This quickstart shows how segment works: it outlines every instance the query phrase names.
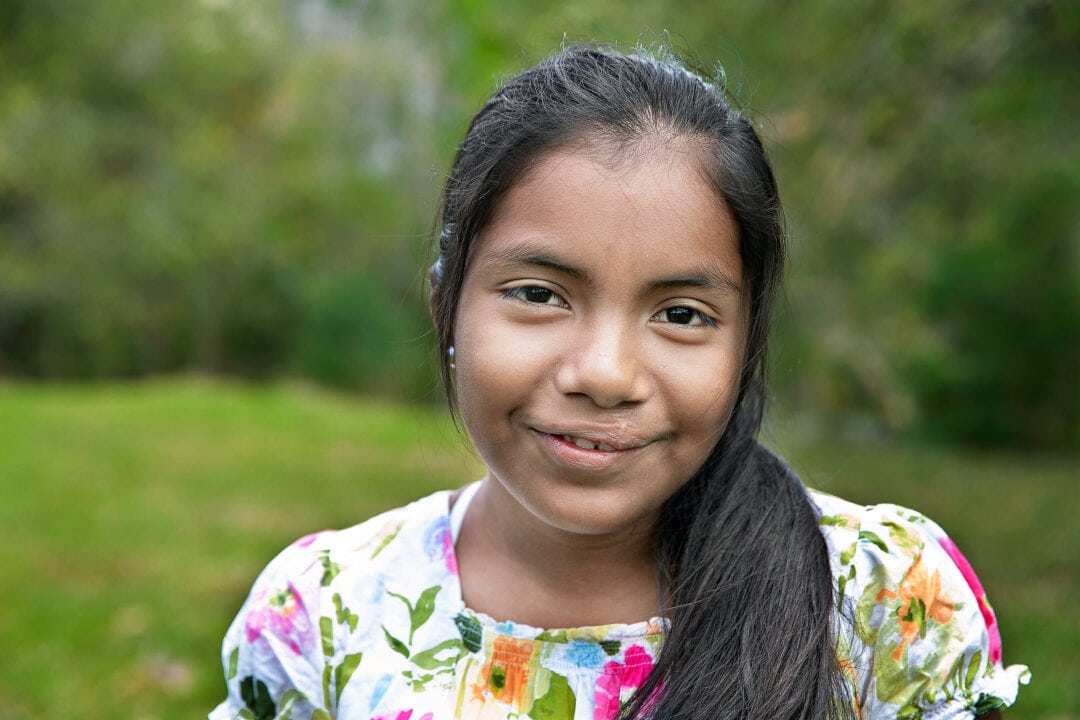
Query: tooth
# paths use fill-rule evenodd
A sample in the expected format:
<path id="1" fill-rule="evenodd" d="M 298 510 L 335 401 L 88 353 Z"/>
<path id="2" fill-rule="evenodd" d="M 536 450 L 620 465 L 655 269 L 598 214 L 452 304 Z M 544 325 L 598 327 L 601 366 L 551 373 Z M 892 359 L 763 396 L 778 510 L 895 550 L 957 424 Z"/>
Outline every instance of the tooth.
<path id="1" fill-rule="evenodd" d="M 572 441 L 576 446 L 586 449 L 595 450 L 596 446 L 591 442 L 583 439 L 577 438 L 573 438 Z"/>
<path id="2" fill-rule="evenodd" d="M 597 445 L 597 449 L 608 452 L 612 452 L 615 450 L 612 446 L 601 443 Z"/>

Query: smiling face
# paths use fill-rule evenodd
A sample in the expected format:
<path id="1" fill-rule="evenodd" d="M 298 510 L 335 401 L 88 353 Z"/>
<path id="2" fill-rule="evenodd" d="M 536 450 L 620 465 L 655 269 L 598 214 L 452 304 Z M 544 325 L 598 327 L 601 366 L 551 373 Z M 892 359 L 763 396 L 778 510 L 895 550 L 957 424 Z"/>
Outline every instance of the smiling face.
<path id="1" fill-rule="evenodd" d="M 489 470 L 492 501 L 506 514 L 527 526 L 552 528 L 580 535 L 609 535 L 648 530 L 664 502 L 702 465 L 721 435 L 737 394 L 746 336 L 747 303 L 736 224 L 702 174 L 695 150 L 687 143 L 654 144 L 622 163 L 609 163 L 601 153 L 578 148 L 551 152 L 541 157 L 498 203 L 494 216 L 475 241 L 461 292 L 454 331 L 457 394 L 461 417 L 476 448 Z"/>

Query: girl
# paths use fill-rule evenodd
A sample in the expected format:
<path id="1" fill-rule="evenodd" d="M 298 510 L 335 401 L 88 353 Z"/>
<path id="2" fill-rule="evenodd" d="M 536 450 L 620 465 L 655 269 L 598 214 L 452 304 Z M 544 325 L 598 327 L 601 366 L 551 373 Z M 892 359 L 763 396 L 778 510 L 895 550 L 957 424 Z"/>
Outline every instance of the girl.
<path id="1" fill-rule="evenodd" d="M 894 506 L 859 507 L 810 490 L 754 438 L 762 418 L 766 340 L 785 255 L 782 215 L 772 171 L 750 122 L 727 106 L 721 90 L 667 58 L 573 47 L 512 78 L 476 115 L 455 160 L 443 194 L 438 260 L 431 271 L 431 303 L 448 395 L 489 472 L 483 480 L 456 493 L 442 492 L 344 531 L 308 536 L 287 549 L 263 572 L 224 642 L 229 697 L 210 718 L 317 718 L 417 720 L 472 718 L 960 718 L 987 716 L 1012 703 L 1027 668 L 1003 666 L 994 616 L 971 568 L 940 529 L 920 514 Z"/>

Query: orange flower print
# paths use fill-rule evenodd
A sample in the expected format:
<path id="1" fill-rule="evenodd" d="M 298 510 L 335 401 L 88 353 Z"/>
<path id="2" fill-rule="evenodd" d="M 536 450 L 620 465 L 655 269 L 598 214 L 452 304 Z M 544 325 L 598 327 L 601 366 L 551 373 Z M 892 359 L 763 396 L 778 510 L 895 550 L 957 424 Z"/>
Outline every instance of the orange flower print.
<path id="1" fill-rule="evenodd" d="M 847 682 L 852 694 L 850 698 L 857 713 L 862 706 L 857 673 L 851 660 L 838 654 L 838 665 L 841 674 Z"/>
<path id="2" fill-rule="evenodd" d="M 920 554 L 907 572 L 895 591 L 885 588 L 877 594 L 876 601 L 880 603 L 884 598 L 899 599 L 902 603 L 896 612 L 900 627 L 901 641 L 891 655 L 893 661 L 899 661 L 906 644 L 914 640 L 916 636 L 925 637 L 927 618 L 931 619 L 940 624 L 945 624 L 951 620 L 955 604 L 942 593 L 940 575 L 936 570 L 932 573 L 928 572 Z"/>
<path id="3" fill-rule="evenodd" d="M 491 658 L 480 670 L 481 682 L 473 686 L 474 699 L 482 699 L 486 696 L 492 697 L 520 712 L 526 697 L 533 653 L 535 646 L 533 642 L 504 636 L 495 637 Z"/>

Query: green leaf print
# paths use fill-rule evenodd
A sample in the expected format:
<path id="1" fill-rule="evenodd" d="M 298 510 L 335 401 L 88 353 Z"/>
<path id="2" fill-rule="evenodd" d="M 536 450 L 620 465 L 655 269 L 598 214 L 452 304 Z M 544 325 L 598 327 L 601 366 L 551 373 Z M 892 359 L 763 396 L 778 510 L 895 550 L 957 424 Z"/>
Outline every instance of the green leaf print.
<path id="1" fill-rule="evenodd" d="M 403 523 L 397 525 L 388 535 L 384 537 L 371 556 L 372 560 L 376 557 L 395 539 L 402 529 Z"/>
<path id="2" fill-rule="evenodd" d="M 972 708 L 977 718 L 980 717 L 994 710 L 1003 710 L 1006 706 L 1002 700 L 995 696 L 984 694 L 980 694 L 977 699 Z"/>
<path id="3" fill-rule="evenodd" d="M 333 602 L 335 609 L 338 624 L 347 624 L 351 632 L 355 632 L 358 622 L 358 616 L 343 605 L 340 593 L 336 593 L 333 597 Z"/>
<path id="4" fill-rule="evenodd" d="M 819 525 L 824 526 L 830 526 L 847 527 L 850 521 L 845 516 L 839 515 L 822 515 L 819 520 Z"/>
<path id="5" fill-rule="evenodd" d="M 383 626 L 382 628 L 387 641 L 391 649 L 408 659 L 410 655 L 408 647 L 406 644 L 396 638 Z"/>
<path id="6" fill-rule="evenodd" d="M 889 551 L 888 547 L 884 541 L 875 533 L 871 531 L 864 530 L 860 531 L 858 536 L 860 540 L 867 540 L 876 546 L 884 552 L 888 553 Z"/>
<path id="7" fill-rule="evenodd" d="M 964 674 L 963 681 L 963 690 L 969 690 L 975 683 L 975 678 L 978 677 L 978 669 L 983 663 L 983 650 L 976 650 L 968 661 L 968 669 L 967 674 Z"/>
<path id="8" fill-rule="evenodd" d="M 535 638 L 537 642 L 558 643 L 564 643 L 568 642 L 568 632 L 565 628 L 560 630 L 549 630 L 539 633 Z"/>
<path id="9" fill-rule="evenodd" d="M 492 667 L 489 677 L 488 684 L 494 690 L 496 695 L 505 687 L 507 676 L 505 668 L 497 664 Z"/>
<path id="10" fill-rule="evenodd" d="M 320 625 L 320 629 L 321 641 L 323 653 L 326 658 L 332 657 L 334 653 L 333 630 L 333 622 L 331 618 L 326 616 L 321 616 L 319 621 Z"/>
<path id="11" fill-rule="evenodd" d="M 435 609 L 435 598 L 441 589 L 441 586 L 433 586 L 425 590 L 418 599 L 414 610 L 411 616 L 410 639 L 410 644 L 416 630 L 424 624 L 432 615 Z"/>
<path id="12" fill-rule="evenodd" d="M 234 679 L 237 673 L 239 654 L 239 646 L 236 646 L 230 654 L 227 675 L 227 680 L 230 681 Z"/>
<path id="13" fill-rule="evenodd" d="M 469 652 L 478 652 L 482 646 L 482 626 L 478 620 L 463 614 L 459 614 L 454 618 L 454 622 L 458 629 L 464 645 Z"/>
<path id="14" fill-rule="evenodd" d="M 336 563 L 332 562 L 329 557 L 329 550 L 324 550 L 320 552 L 320 561 L 324 570 L 321 580 L 321 587 L 328 587 L 332 581 L 340 572 L 340 566 Z"/>
<path id="15" fill-rule="evenodd" d="M 410 616 L 409 644 L 412 643 L 415 631 L 425 623 L 433 614 L 435 607 L 435 598 L 441 590 L 441 586 L 437 585 L 428 588 L 423 591 L 417 600 L 415 606 L 405 597 L 399 594 L 387 591 L 389 595 L 398 599 L 407 606 Z"/>
<path id="16" fill-rule="evenodd" d="M 926 610 L 925 603 L 919 598 L 913 598 L 910 600 L 907 614 L 902 619 L 906 622 L 914 622 L 919 630 L 920 638 L 926 638 Z"/>
<path id="17" fill-rule="evenodd" d="M 566 677 L 555 673 L 551 673 L 547 692 L 535 701 L 526 715 L 534 720 L 558 720 L 574 717 L 576 703 L 576 699 Z"/>
<path id="18" fill-rule="evenodd" d="M 408 685 L 414 692 L 418 693 L 423 692 L 427 684 L 434 678 L 434 674 L 428 673 L 423 674 L 415 678 L 413 672 L 408 670 L 402 672 L 402 676 L 408 680 Z"/>
<path id="19" fill-rule="evenodd" d="M 336 695 L 339 701 L 344 688 L 351 678 L 360 663 L 362 656 L 361 652 L 349 654 L 344 657 L 342 663 L 335 668 L 334 675 L 334 680 Z"/>
<path id="20" fill-rule="evenodd" d="M 922 709 L 912 704 L 908 704 L 898 710 L 897 716 L 897 720 L 922 720 L 923 716 L 923 712 Z"/>
<path id="21" fill-rule="evenodd" d="M 888 604 L 877 599 L 878 593 L 889 584 L 889 577 L 883 566 L 877 565 L 870 568 L 870 577 L 866 579 L 866 585 L 861 596 L 855 606 L 855 633 L 866 645 L 876 645 L 880 627 L 873 624 L 874 612 L 879 604 L 886 608 L 890 608 Z"/>
<path id="22" fill-rule="evenodd" d="M 248 676 L 242 680 L 240 686 L 242 699 L 247 707 L 253 714 L 254 720 L 273 720 L 276 715 L 276 708 L 267 688 L 266 684 L 252 676 Z"/>
<path id="23" fill-rule="evenodd" d="M 300 702 L 307 702 L 306 695 L 295 689 L 289 689 L 281 696 L 280 708 L 275 720 L 292 720 L 293 714 L 293 706 Z"/>
<path id="24" fill-rule="evenodd" d="M 847 583 L 855 580 L 856 574 L 856 567 L 851 565 L 847 574 L 845 575 L 839 575 L 837 579 L 838 591 L 836 603 L 839 607 L 844 601 Z"/>
<path id="25" fill-rule="evenodd" d="M 613 656 L 617 655 L 621 648 L 621 642 L 617 640 L 607 640 L 599 642 L 603 651 L 609 656 Z"/>
<path id="26" fill-rule="evenodd" d="M 329 662 L 324 665 L 323 670 L 322 684 L 324 699 L 324 705 L 328 708 L 332 707 L 331 688 L 331 684 L 333 669 Z"/>
<path id="27" fill-rule="evenodd" d="M 464 647 L 459 639 L 449 639 L 431 648 L 417 653 L 410 658 L 414 665 L 426 670 L 433 670 L 444 667 L 453 667 L 464 653 Z"/>
<path id="28" fill-rule="evenodd" d="M 903 550 L 907 551 L 911 555 L 915 555 L 923 544 L 920 536 L 912 533 L 908 527 L 895 522 L 888 521 L 881 524 L 889 529 L 889 536 L 895 545 Z"/>

